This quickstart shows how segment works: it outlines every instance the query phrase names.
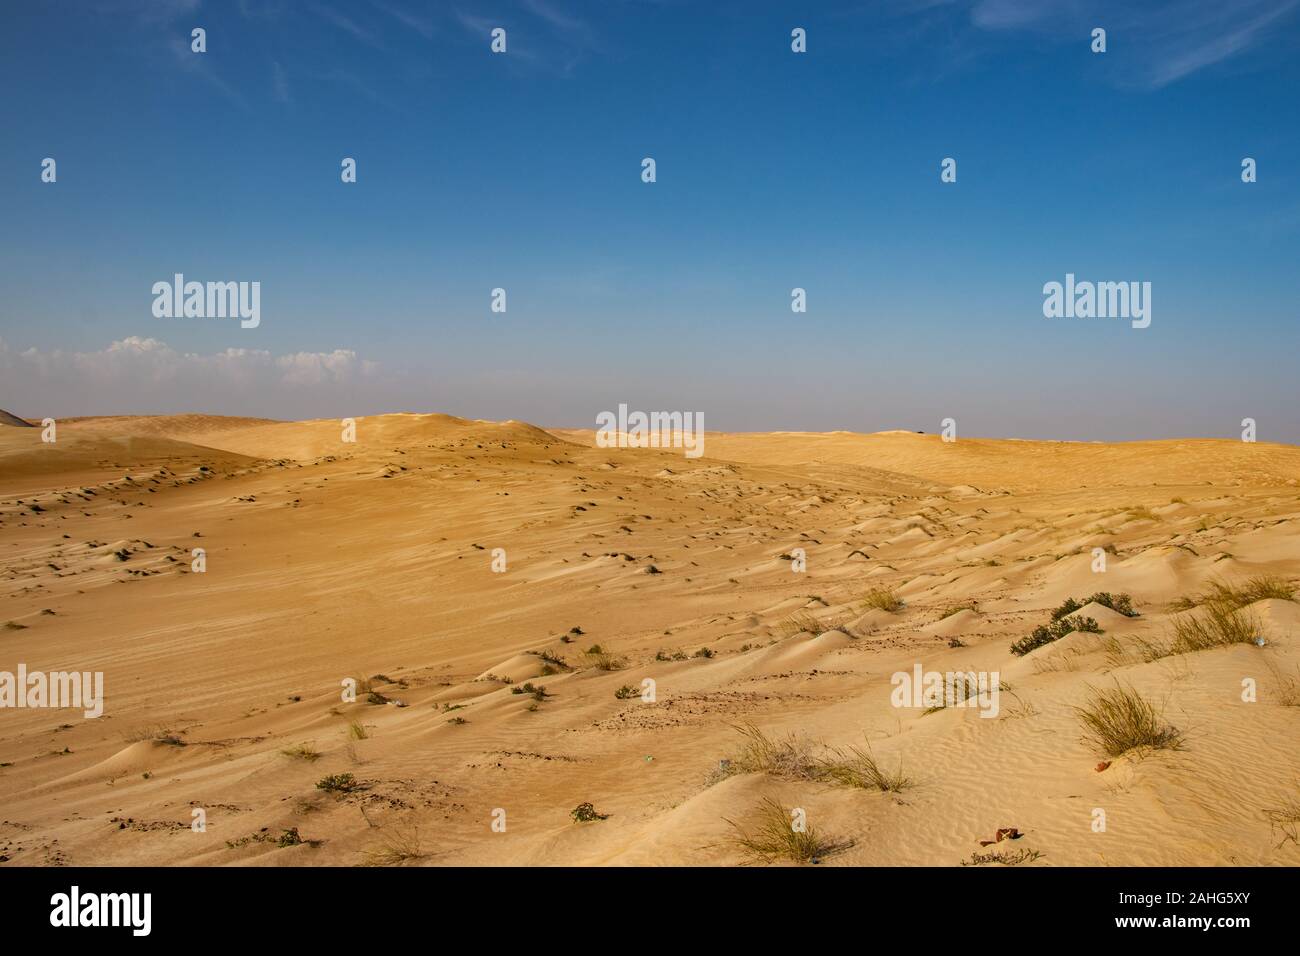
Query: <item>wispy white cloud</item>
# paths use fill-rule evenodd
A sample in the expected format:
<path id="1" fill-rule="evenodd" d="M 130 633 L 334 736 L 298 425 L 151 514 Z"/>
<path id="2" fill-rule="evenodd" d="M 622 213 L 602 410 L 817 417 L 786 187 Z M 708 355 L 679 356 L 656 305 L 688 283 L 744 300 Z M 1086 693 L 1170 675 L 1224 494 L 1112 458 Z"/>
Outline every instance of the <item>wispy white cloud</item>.
<path id="1" fill-rule="evenodd" d="M 328 6 L 313 3 L 310 7 L 315 14 L 331 24 L 348 33 L 358 40 L 377 49 L 384 49 L 384 45 L 378 36 L 372 31 L 362 26 L 344 14 Z"/>
<path id="2" fill-rule="evenodd" d="M 156 338 L 128 337 L 97 351 L 15 350 L 0 338 L 0 374 L 6 403 L 28 409 L 57 408 L 64 414 L 78 412 L 89 414 L 127 407 L 200 407 L 204 402 L 220 408 L 236 396 L 270 409 L 283 402 L 332 395 L 349 395 L 356 386 L 376 381 L 380 365 L 362 358 L 354 350 L 338 349 L 328 352 L 298 352 L 277 355 L 265 350 L 231 348 L 208 354 L 180 352 Z"/>
<path id="3" fill-rule="evenodd" d="M 573 39 L 589 40 L 591 36 L 591 29 L 586 21 L 568 14 L 547 0 L 523 0 L 523 7 L 535 16 L 541 19 L 558 32 L 564 34 Z"/>
<path id="4" fill-rule="evenodd" d="M 232 103 L 246 108 L 249 104 L 239 91 L 219 75 L 211 65 L 207 54 L 193 52 L 189 35 L 182 37 L 172 37 L 168 45 L 173 55 L 175 63 L 183 70 L 201 79 Z"/>
<path id="5" fill-rule="evenodd" d="M 383 0 L 371 0 L 372 4 L 378 9 L 427 39 L 431 39 L 435 33 L 434 23 L 431 17 L 425 18 L 411 12 L 396 2 L 390 3 Z"/>
<path id="6" fill-rule="evenodd" d="M 975 0 L 970 6 L 970 22 L 984 31 L 1028 31 L 1060 38 L 1080 38 L 1085 42 L 1092 27 L 1106 28 L 1110 50 L 1124 50 L 1128 55 L 1114 60 L 1115 76 L 1126 84 L 1152 89 L 1163 87 L 1205 68 L 1232 59 L 1270 39 L 1297 10 L 1300 0 L 1162 0 L 1158 2 L 1105 2 L 1084 4 L 1075 0 Z"/>
<path id="7" fill-rule="evenodd" d="M 200 10 L 202 0 L 94 0 L 88 8 L 93 12 L 110 16 L 125 16 L 133 18 L 143 24 L 168 24 L 182 17 L 192 16 Z"/>

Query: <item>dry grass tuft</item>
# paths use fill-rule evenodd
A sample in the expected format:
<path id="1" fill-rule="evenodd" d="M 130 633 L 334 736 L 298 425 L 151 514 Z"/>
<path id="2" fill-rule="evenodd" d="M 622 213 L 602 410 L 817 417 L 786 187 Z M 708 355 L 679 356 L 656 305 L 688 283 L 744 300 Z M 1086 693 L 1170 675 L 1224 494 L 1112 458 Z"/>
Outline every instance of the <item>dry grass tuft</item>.
<path id="1" fill-rule="evenodd" d="M 1117 682 L 1112 690 L 1099 690 L 1089 686 L 1091 696 L 1084 706 L 1075 708 L 1076 713 L 1084 727 L 1086 738 L 1105 755 L 1115 758 L 1137 748 L 1176 749 L 1180 747 L 1182 736 L 1178 730 L 1164 723 L 1161 712 L 1131 687 L 1125 687 Z"/>
<path id="2" fill-rule="evenodd" d="M 739 753 L 731 759 L 728 770 L 730 774 L 743 773 L 765 773 L 777 776 L 804 779 L 817 779 L 819 763 L 812 755 L 812 746 L 808 740 L 791 735 L 781 740 L 774 740 L 765 735 L 755 724 L 748 723 L 734 728 L 744 737 Z"/>
<path id="3" fill-rule="evenodd" d="M 736 830 L 735 844 L 752 857 L 766 863 L 781 859 L 801 864 L 820 862 L 821 858 L 851 844 L 839 843 L 825 839 L 816 828 L 807 824 L 796 830 L 792 814 L 774 798 L 768 797 L 761 802 L 756 823 L 750 831 L 729 820 L 725 821 Z"/>
<path id="4" fill-rule="evenodd" d="M 627 666 L 627 661 L 603 649 L 601 645 L 593 645 L 584 652 L 583 657 L 591 667 L 604 671 L 615 671 L 623 669 Z"/>
<path id="5" fill-rule="evenodd" d="M 363 852 L 361 865 L 373 867 L 394 866 L 423 857 L 418 826 L 412 825 L 395 825 L 382 831 L 380 835 L 381 843 Z"/>
<path id="6" fill-rule="evenodd" d="M 900 610 L 904 607 L 904 603 L 894 590 L 886 588 L 873 588 L 864 595 L 862 602 L 863 607 L 877 609 L 893 613 Z"/>
<path id="7" fill-rule="evenodd" d="M 1211 581 L 1205 591 L 1193 596 L 1179 598 L 1171 606 L 1175 611 L 1188 610 L 1198 606 L 1219 604 L 1235 611 L 1263 599 L 1295 600 L 1295 587 L 1282 578 L 1275 576 L 1256 576 L 1239 585 L 1233 585 L 1221 579 Z"/>
<path id="8" fill-rule="evenodd" d="M 283 755 L 288 757 L 306 760 L 309 762 L 313 762 L 319 759 L 321 755 L 311 743 L 302 743 L 297 746 L 286 748 L 281 751 Z"/>
<path id="9" fill-rule="evenodd" d="M 904 774 L 900 757 L 898 770 L 893 772 L 882 769 L 874 757 L 868 744 L 866 749 L 852 746 L 844 750 L 833 751 L 833 757 L 819 761 L 818 770 L 821 777 L 844 785 L 883 792 L 901 793 L 915 784 Z"/>
<path id="10" fill-rule="evenodd" d="M 1265 810 L 1265 816 L 1269 820 L 1272 832 L 1276 834 L 1281 834 L 1281 839 L 1277 845 L 1278 849 L 1287 842 L 1300 845 L 1300 800 L 1293 798 L 1288 802 L 1280 807 Z"/>
<path id="11" fill-rule="evenodd" d="M 1187 614 L 1174 621 L 1174 638 L 1170 648 L 1172 653 L 1186 653 L 1235 644 L 1255 644 L 1260 631 L 1259 623 L 1253 616 L 1240 610 L 1240 606 L 1226 599 L 1215 598 L 1209 601 L 1197 612 Z"/>

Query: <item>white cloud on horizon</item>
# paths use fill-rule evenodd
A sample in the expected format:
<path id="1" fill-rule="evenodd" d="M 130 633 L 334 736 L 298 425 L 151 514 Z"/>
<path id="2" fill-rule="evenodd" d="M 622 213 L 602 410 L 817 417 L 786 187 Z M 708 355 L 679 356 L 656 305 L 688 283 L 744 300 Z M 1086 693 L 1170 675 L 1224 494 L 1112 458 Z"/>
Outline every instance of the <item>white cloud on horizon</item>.
<path id="1" fill-rule="evenodd" d="M 102 350 L 87 352 L 28 349 L 19 352 L 0 338 L 0 407 L 49 414 L 104 414 L 127 408 L 211 407 L 254 404 L 269 411 L 284 403 L 297 407 L 317 401 L 349 398 L 356 387 L 378 380 L 379 365 L 346 348 L 325 352 L 300 352 L 277 355 L 265 350 L 230 348 L 210 354 L 180 352 L 158 339 L 132 336 L 111 343 Z"/>

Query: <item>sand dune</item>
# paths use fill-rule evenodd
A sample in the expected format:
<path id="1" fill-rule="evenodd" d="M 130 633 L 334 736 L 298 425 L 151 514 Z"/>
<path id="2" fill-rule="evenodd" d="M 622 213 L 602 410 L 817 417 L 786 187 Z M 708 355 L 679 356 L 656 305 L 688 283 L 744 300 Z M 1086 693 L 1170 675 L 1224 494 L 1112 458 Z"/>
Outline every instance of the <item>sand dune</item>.
<path id="1" fill-rule="evenodd" d="M 1300 848 L 1278 821 L 1297 806 L 1300 605 L 1280 595 L 1245 596 L 1238 612 L 1260 640 L 1169 653 L 1175 626 L 1215 582 L 1300 582 L 1300 448 L 1210 440 L 1101 444 L 960 439 L 910 434 L 709 434 L 700 460 L 667 450 L 597 449 L 590 433 L 432 415 L 394 414 L 357 419 L 352 443 L 337 420 L 292 422 L 199 415 L 62 419 L 53 445 L 36 428 L 0 427 L 0 671 L 103 671 L 106 697 L 102 718 L 62 709 L 0 709 L 0 863 L 11 864 L 726 864 L 757 861 L 734 838 L 755 826 L 765 796 L 802 811 L 826 840 L 825 865 L 956 865 L 1004 846 L 981 847 L 1001 827 L 1018 827 L 1025 865 L 1296 865 Z M 882 767 L 902 769 L 913 785 L 896 794 L 846 785 L 817 772 L 738 772 L 746 724 L 826 759 L 867 743 Z M 1085 739 L 1077 711 L 1091 691 L 1119 684 L 1145 696 L 1182 735 L 1181 746 L 1106 755 Z M 999 672 L 998 716 L 967 707 L 897 707 L 891 700 L 891 675 L 925 671 Z M 1020 656 L 1009 650 L 1071 597 L 1102 632 L 1073 631 Z M 1092 600 L 1096 592 L 1128 593 L 1137 617 Z M 570 812 L 586 802 L 603 818 L 575 824 Z M 342 699 L 347 678 L 359 682 L 355 702 Z"/>

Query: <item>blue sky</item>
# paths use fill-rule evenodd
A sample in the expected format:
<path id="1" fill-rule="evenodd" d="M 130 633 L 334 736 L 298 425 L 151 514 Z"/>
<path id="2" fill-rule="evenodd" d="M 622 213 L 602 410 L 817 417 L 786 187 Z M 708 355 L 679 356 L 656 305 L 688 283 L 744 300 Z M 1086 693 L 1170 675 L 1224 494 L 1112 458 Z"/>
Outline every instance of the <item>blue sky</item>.
<path id="1" fill-rule="evenodd" d="M 5 134 L 0 140 L 0 373 L 0 406 L 27 416 L 190 411 L 333 418 L 407 409 L 590 427 L 601 409 L 699 410 L 710 429 L 926 429 L 951 415 L 964 435 L 1084 439 L 1239 435 L 1242 417 L 1256 418 L 1261 440 L 1300 441 L 1295 361 L 1300 352 L 1300 116 L 1300 4 L 1296 0 L 1133 4 L 992 0 L 947 3 L 561 2 L 93 0 L 5 7 L 0 59 Z M 227 320 L 154 318 L 150 287 L 179 271 L 189 279 L 260 281 L 263 317 L 257 330 Z M 1042 285 L 1070 273 L 1096 281 L 1151 281 L 1153 324 L 1140 331 L 1117 319 L 1044 319 Z M 508 313 L 489 312 L 490 289 L 507 289 Z M 807 289 L 808 313 L 790 312 L 790 288 Z M 489 52 L 492 27 L 507 29 L 507 54 Z M 341 158 L 357 159 L 358 183 L 340 182 Z M 793 27 L 808 30 L 808 53 L 790 52 Z M 58 183 L 40 182 L 40 161 L 57 159 Z M 190 30 L 206 29 L 208 53 L 190 52 Z M 1090 30 L 1107 28 L 1107 52 L 1090 52 Z M 940 161 L 957 159 L 957 183 L 940 183 Z M 1239 164 L 1257 159 L 1258 183 L 1242 184 Z M 640 181 L 644 156 L 656 158 L 658 182 Z"/>

